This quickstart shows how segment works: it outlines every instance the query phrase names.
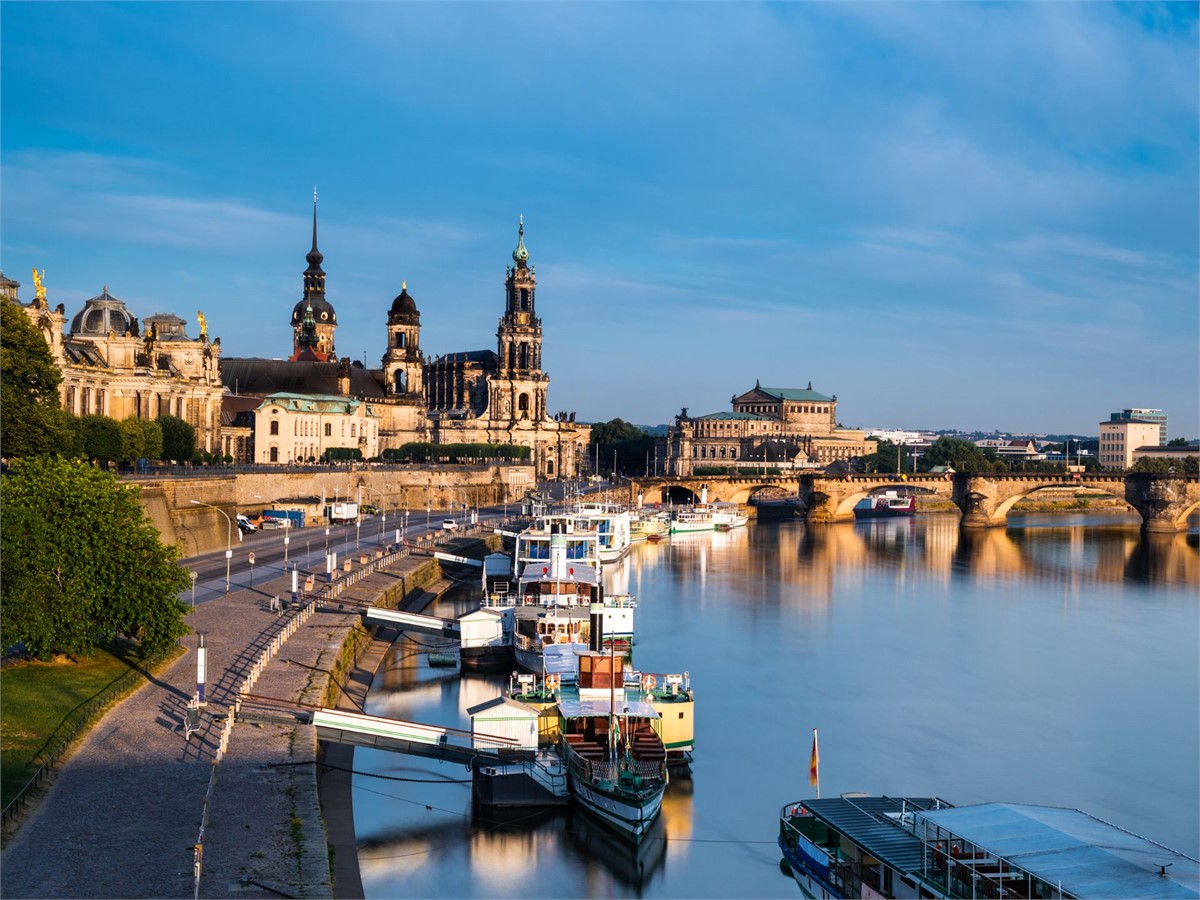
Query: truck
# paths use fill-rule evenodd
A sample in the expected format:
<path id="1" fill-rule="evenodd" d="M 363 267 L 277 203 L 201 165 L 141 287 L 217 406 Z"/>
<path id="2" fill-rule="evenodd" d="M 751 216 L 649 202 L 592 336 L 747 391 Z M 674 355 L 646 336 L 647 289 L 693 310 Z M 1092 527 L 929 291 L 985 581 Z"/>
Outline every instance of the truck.
<path id="1" fill-rule="evenodd" d="M 305 514 L 303 509 L 268 509 L 263 512 L 261 520 L 262 528 L 303 528 L 305 524 Z"/>
<path id="2" fill-rule="evenodd" d="M 326 519 L 332 523 L 339 523 L 352 522 L 358 519 L 359 513 L 358 504 L 353 502 L 336 502 L 326 507 Z"/>

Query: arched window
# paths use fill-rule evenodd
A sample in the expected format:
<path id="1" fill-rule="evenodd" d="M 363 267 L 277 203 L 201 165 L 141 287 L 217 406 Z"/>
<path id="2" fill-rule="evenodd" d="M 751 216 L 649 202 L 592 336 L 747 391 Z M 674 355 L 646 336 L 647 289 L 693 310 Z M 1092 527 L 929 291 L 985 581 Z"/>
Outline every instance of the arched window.
<path id="1" fill-rule="evenodd" d="M 528 414 L 529 410 L 529 398 L 527 394 L 521 393 L 518 398 L 518 410 L 523 413 Z"/>
<path id="2" fill-rule="evenodd" d="M 519 363 L 518 368 L 524 369 L 529 367 L 529 348 L 527 343 L 523 343 L 520 345 L 519 356 Z"/>
<path id="3" fill-rule="evenodd" d="M 279 461 L 278 456 L 278 447 L 271 447 L 269 451 L 269 461 L 274 463 Z"/>
<path id="4" fill-rule="evenodd" d="M 395 374 L 395 390 L 399 393 L 403 393 L 407 391 L 407 373 L 403 370 L 397 370 Z"/>
<path id="5" fill-rule="evenodd" d="M 270 435 L 275 436 L 279 435 L 279 424 L 278 420 L 272 420 L 270 423 Z M 272 452 L 274 455 L 276 452 L 274 448 L 273 447 Z M 276 461 L 273 457 L 272 461 Z"/>
<path id="6" fill-rule="evenodd" d="M 530 308 L 529 301 L 529 290 L 523 287 L 520 291 L 520 309 L 527 312 Z"/>
<path id="7" fill-rule="evenodd" d="M 398 332 L 396 338 L 396 347 L 402 349 L 407 347 L 407 335 L 403 332 Z"/>

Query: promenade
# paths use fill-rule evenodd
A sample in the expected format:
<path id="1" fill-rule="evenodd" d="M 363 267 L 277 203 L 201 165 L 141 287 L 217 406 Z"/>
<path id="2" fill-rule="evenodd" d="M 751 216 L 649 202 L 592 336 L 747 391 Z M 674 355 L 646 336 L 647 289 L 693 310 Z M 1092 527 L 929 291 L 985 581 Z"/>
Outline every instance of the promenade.
<path id="1" fill-rule="evenodd" d="M 0 895 L 6 898 L 189 898 L 195 896 L 194 848 L 199 840 L 205 804 L 227 719 L 240 686 L 255 672 L 252 694 L 312 705 L 322 704 L 330 668 L 358 615 L 350 611 L 273 612 L 271 598 L 289 596 L 290 577 L 282 577 L 202 603 L 187 616 L 194 633 L 180 640 L 188 651 L 99 720 L 62 767 L 52 786 L 0 854 Z M 333 897 L 329 847 L 333 846 L 338 897 L 361 897 L 347 779 L 332 778 L 326 785 L 326 813 L 332 833 L 328 839 L 318 797 L 317 739 L 312 725 L 234 723 L 209 801 L 198 897 Z M 429 561 L 427 557 L 406 557 L 344 589 L 340 600 L 371 600 Z M 207 705 L 198 730 L 185 740 L 186 705 L 196 689 L 196 631 L 203 630 L 208 651 Z M 372 641 L 347 689 L 362 699 L 387 643 Z M 409 598 L 405 608 L 423 608 L 433 594 L 424 591 Z M 348 764 L 350 748 L 332 748 L 330 764 Z M 279 649 L 264 666 L 260 662 L 273 641 Z"/>

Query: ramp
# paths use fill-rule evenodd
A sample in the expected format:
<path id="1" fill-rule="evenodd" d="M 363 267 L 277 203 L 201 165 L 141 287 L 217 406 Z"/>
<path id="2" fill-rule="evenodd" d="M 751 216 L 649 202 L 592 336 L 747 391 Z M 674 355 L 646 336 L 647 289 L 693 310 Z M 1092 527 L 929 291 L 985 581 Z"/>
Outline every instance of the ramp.
<path id="1" fill-rule="evenodd" d="M 432 556 L 441 561 L 481 568 L 483 564 L 481 560 L 474 559 L 455 555 L 439 551 L 435 551 Z"/>
<path id="2" fill-rule="evenodd" d="M 485 737 L 456 729 L 376 716 L 331 709 L 323 709 L 313 712 L 312 720 L 320 740 L 336 743 L 375 748 L 466 765 L 481 757 L 499 760 L 501 750 L 516 748 L 516 740 L 500 737 Z M 494 749 L 477 747 L 481 740 L 495 745 Z"/>
<path id="3" fill-rule="evenodd" d="M 382 624 L 394 626 L 407 630 L 434 634 L 457 639 L 460 633 L 460 627 L 457 620 L 436 617 L 377 607 L 369 607 L 364 612 L 364 621 L 369 624 Z"/>

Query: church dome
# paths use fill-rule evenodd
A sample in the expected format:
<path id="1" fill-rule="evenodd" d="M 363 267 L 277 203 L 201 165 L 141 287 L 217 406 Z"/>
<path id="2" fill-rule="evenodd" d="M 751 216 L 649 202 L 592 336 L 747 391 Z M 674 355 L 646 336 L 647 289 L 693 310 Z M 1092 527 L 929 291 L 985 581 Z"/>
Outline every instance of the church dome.
<path id="1" fill-rule="evenodd" d="M 105 287 L 102 294 L 87 300 L 83 308 L 72 319 L 69 331 L 70 335 L 87 336 L 106 336 L 110 331 L 118 336 L 133 330 L 133 317 L 127 309 L 124 302 L 112 296 Z"/>
<path id="2" fill-rule="evenodd" d="M 310 305 L 312 306 L 314 319 L 318 325 L 337 325 L 336 313 L 333 306 L 322 297 L 307 297 L 296 304 L 293 310 L 291 321 L 292 326 L 299 326 L 303 321 L 306 309 Z"/>
<path id="3" fill-rule="evenodd" d="M 404 314 L 412 315 L 419 313 L 414 299 L 407 293 L 406 284 L 402 284 L 402 291 L 394 300 L 391 306 L 390 313 L 392 316 Z"/>

